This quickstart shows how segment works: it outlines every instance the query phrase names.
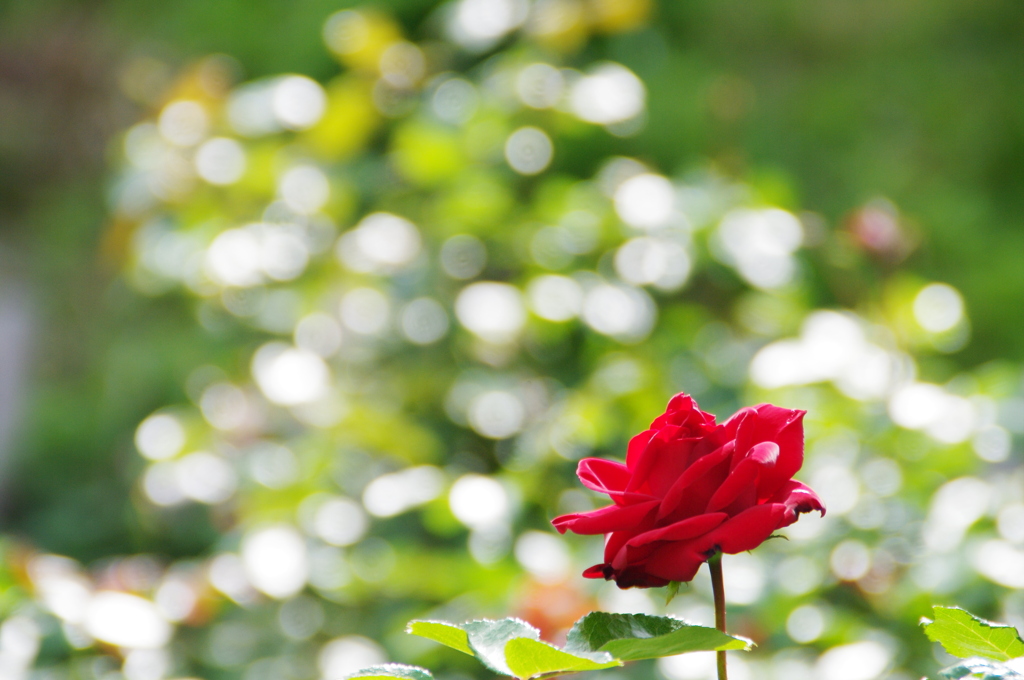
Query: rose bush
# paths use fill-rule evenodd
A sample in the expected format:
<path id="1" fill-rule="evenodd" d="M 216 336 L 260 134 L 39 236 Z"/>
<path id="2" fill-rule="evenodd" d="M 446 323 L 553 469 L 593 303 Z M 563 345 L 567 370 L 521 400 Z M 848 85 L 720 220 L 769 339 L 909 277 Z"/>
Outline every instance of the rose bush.
<path id="1" fill-rule="evenodd" d="M 567 514 L 552 520 L 558 531 L 589 535 L 606 534 L 604 562 L 584 571 L 586 577 L 614 580 L 620 588 L 664 586 L 671 582 L 691 581 L 702 563 L 717 552 L 732 554 L 754 549 L 777 530 L 795 522 L 801 513 L 826 510 L 812 489 L 792 478 L 802 465 L 804 441 L 802 421 L 805 412 L 764 404 L 742 409 L 722 424 L 716 424 L 714 416 L 700 410 L 692 397 L 681 393 L 671 399 L 665 413 L 654 420 L 650 428 L 630 439 L 625 464 L 597 458 L 581 459 L 577 473 L 585 487 L 610 495 L 613 504 L 590 512 Z"/>

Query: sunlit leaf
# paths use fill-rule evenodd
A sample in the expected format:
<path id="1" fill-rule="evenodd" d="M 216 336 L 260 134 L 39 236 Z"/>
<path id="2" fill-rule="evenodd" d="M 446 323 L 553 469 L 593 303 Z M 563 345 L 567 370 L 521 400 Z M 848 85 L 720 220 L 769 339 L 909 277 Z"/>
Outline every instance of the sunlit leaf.
<path id="1" fill-rule="evenodd" d="M 622 660 L 627 661 L 662 657 L 695 651 L 734 650 L 749 650 L 753 645 L 752 641 L 738 636 L 732 636 L 711 628 L 690 624 L 680 619 L 639 614 L 614 614 L 603 612 L 592 612 L 576 622 L 568 634 L 566 652 L 575 653 L 605 651 Z"/>
<path id="2" fill-rule="evenodd" d="M 956 680 L 966 677 L 980 678 L 984 680 L 1024 680 L 1024 676 L 1001 664 L 978 658 L 970 658 L 940 671 L 939 676 L 950 680 Z"/>
<path id="3" fill-rule="evenodd" d="M 432 680 L 433 677 L 429 670 L 419 667 L 393 663 L 360 669 L 343 677 L 342 680 L 361 680 L 365 678 L 395 678 L 401 680 Z"/>
<path id="4" fill-rule="evenodd" d="M 1024 655 L 1024 642 L 1012 626 L 997 624 L 978 618 L 962 608 L 933 606 L 934 620 L 922 619 L 923 629 L 930 640 L 941 643 L 948 653 L 961 658 L 981 656 L 1000 661 L 1004 661 Z"/>
<path id="5" fill-rule="evenodd" d="M 519 678 L 531 678 L 548 675 L 603 669 L 622 665 L 621 661 L 606 653 L 591 654 L 587 656 L 577 655 L 560 650 L 545 642 L 526 638 L 514 638 L 506 644 L 504 652 L 507 664 L 513 675 Z"/>
<path id="6" fill-rule="evenodd" d="M 506 618 L 497 621 L 485 620 L 474 621 L 462 624 L 469 634 L 469 642 L 477 657 L 491 670 L 508 675 L 515 675 L 508 665 L 505 655 L 505 648 L 509 641 L 515 638 L 523 638 L 535 640 L 539 640 L 539 630 L 525 622 L 514 618 Z"/>
<path id="7" fill-rule="evenodd" d="M 407 627 L 406 632 L 415 635 L 429 639 L 469 655 L 475 654 L 469 645 L 468 633 L 459 626 L 445 622 L 431 621 L 411 621 Z"/>
<path id="8" fill-rule="evenodd" d="M 474 655 L 492 671 L 507 675 L 515 675 L 506 661 L 505 648 L 509 641 L 516 638 L 525 638 L 531 640 L 539 640 L 539 630 L 518 619 L 507 618 L 499 620 L 477 620 L 460 624 L 432 621 L 414 621 L 409 624 L 406 632 L 430 639 L 467 654 Z"/>

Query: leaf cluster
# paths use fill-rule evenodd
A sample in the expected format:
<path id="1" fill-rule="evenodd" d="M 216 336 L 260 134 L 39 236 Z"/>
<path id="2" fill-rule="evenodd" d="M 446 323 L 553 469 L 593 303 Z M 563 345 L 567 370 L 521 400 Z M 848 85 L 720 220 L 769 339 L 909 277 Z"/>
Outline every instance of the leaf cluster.
<path id="1" fill-rule="evenodd" d="M 568 634 L 565 647 L 560 649 L 542 640 L 538 629 L 519 619 L 478 620 L 457 624 L 440 621 L 411 621 L 407 629 L 408 633 L 429 639 L 476 658 L 491 671 L 522 680 L 537 680 L 567 673 L 605 669 L 620 666 L 625 662 L 669 656 L 695 651 L 750 650 L 753 641 L 672 617 L 592 612 L 577 621 Z M 432 676 L 428 670 L 400 664 L 387 664 L 360 670 L 347 676 L 346 680 L 374 677 L 390 677 L 399 680 L 429 680 Z"/>

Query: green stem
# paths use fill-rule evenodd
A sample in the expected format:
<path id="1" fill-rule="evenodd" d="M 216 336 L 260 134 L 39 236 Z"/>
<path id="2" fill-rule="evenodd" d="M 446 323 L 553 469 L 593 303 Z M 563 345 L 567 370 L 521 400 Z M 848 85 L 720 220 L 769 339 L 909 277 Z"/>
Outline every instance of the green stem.
<path id="1" fill-rule="evenodd" d="M 714 600 L 715 616 L 715 622 L 717 630 L 726 633 L 726 617 L 725 598 L 722 565 L 722 552 L 718 552 L 708 560 L 711 576 Z M 716 651 L 718 680 L 727 680 L 726 663 L 726 651 Z"/>

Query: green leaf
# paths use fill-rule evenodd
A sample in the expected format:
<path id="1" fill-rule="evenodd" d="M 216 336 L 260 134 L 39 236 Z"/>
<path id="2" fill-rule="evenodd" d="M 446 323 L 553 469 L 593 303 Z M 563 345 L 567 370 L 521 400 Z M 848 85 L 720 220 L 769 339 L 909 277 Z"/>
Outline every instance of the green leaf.
<path id="1" fill-rule="evenodd" d="M 1024 642 L 1013 627 L 1006 625 L 993 623 L 979 618 L 960 608 L 952 607 L 933 606 L 934 620 L 923 618 L 921 623 L 928 638 L 933 641 L 941 643 L 948 653 L 961 658 L 980 656 L 1000 661 L 1005 661 L 1024 655 Z"/>
<path id="2" fill-rule="evenodd" d="M 663 617 L 638 614 L 612 614 L 604 612 L 591 612 L 576 622 L 567 637 L 566 651 L 575 654 L 605 651 L 624 661 L 663 657 L 693 651 L 736 650 L 749 650 L 754 643 L 746 638 L 728 635 L 715 629 L 691 624 L 673 617 Z"/>
<path id="3" fill-rule="evenodd" d="M 1024 680 L 1024 676 L 1001 664 L 979 658 L 969 658 L 939 672 L 940 677 L 949 680 L 956 680 L 966 677 L 980 677 L 984 680 Z"/>
<path id="4" fill-rule="evenodd" d="M 506 618 L 499 620 L 478 620 L 459 624 L 431 621 L 414 621 L 409 624 L 406 632 L 430 639 L 476 657 L 492 671 L 506 675 L 514 675 L 505 659 L 505 645 L 514 638 L 523 638 L 539 640 L 539 630 L 519 619 Z"/>
<path id="5" fill-rule="evenodd" d="M 515 638 L 525 638 L 539 641 L 539 630 L 521 620 L 513 618 L 506 618 L 497 621 L 489 620 L 481 620 L 469 622 L 462 625 L 469 635 L 469 642 L 476 655 L 487 667 L 496 672 L 508 675 L 517 675 L 510 669 L 506 660 L 505 649 L 508 642 Z"/>
<path id="6" fill-rule="evenodd" d="M 613 658 L 607 653 L 595 655 L 581 656 L 560 650 L 545 642 L 526 638 L 515 638 L 507 642 L 504 651 L 506 662 L 513 675 L 518 678 L 533 678 L 550 675 L 603 669 L 622 665 L 621 661 Z"/>
<path id="7" fill-rule="evenodd" d="M 522 679 L 537 679 L 549 676 L 614 667 L 628 661 L 668 656 L 687 652 L 750 648 L 753 644 L 748 640 L 728 635 L 714 629 L 689 624 L 677 618 L 592 612 L 578 621 L 570 632 L 565 649 L 559 649 L 541 640 L 538 629 L 518 619 L 480 620 L 457 624 L 434 621 L 412 621 L 406 632 L 430 639 L 477 658 L 492 671 Z"/>
<path id="8" fill-rule="evenodd" d="M 406 629 L 407 633 L 426 638 L 462 652 L 469 655 L 475 655 L 469 645 L 467 632 L 458 626 L 447 622 L 431 621 L 420 621 L 416 620 L 409 623 Z"/>
<path id="9" fill-rule="evenodd" d="M 361 669 L 353 673 L 345 675 L 341 680 L 361 680 L 369 678 L 396 678 L 402 680 L 433 680 L 432 674 L 426 669 L 420 667 L 391 663 Z"/>

